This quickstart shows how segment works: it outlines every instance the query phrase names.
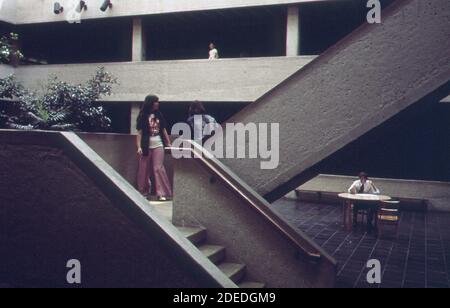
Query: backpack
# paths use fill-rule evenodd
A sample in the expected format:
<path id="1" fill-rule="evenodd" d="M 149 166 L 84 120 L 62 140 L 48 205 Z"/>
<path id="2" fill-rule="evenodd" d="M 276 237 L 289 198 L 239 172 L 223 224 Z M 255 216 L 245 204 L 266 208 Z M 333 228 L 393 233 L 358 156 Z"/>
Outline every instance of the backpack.
<path id="1" fill-rule="evenodd" d="M 202 133 L 207 125 L 212 125 L 213 129 L 213 134 L 204 136 L 202 134 L 202 141 L 203 143 L 208 139 L 214 135 L 214 131 L 220 126 L 216 120 L 215 119 L 215 118 L 209 115 L 201 115 L 202 117 Z M 194 133 L 194 116 L 192 116 L 187 121 L 192 130 L 192 133 Z M 194 139 L 194 136 L 192 136 L 192 139 Z"/>

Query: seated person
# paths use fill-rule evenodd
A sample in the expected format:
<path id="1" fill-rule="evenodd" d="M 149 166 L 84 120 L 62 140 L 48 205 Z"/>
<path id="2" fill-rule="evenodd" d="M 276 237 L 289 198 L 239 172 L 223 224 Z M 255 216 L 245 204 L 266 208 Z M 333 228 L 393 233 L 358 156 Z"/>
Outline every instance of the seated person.
<path id="1" fill-rule="evenodd" d="M 368 179 L 368 174 L 362 171 L 359 175 L 359 180 L 355 181 L 348 190 L 349 193 L 356 194 L 380 194 L 380 190 L 376 187 L 374 183 Z M 368 231 L 370 232 L 372 228 L 372 223 L 376 214 L 371 205 L 371 204 L 360 201 L 358 202 L 354 202 L 353 215 L 353 223 L 355 227 L 357 224 L 357 218 L 358 212 L 363 210 L 367 211 L 367 215 Z"/>
<path id="2" fill-rule="evenodd" d="M 349 193 L 356 194 L 380 194 L 380 191 L 371 180 L 368 179 L 368 177 L 367 173 L 363 172 L 362 171 L 359 175 L 359 180 L 355 181 L 348 190 Z"/>

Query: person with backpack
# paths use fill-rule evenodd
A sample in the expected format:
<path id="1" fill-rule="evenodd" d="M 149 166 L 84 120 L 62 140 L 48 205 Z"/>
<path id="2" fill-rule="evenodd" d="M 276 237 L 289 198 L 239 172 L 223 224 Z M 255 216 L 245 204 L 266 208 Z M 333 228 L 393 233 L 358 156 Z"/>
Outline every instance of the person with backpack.
<path id="1" fill-rule="evenodd" d="M 189 118 L 187 119 L 187 123 L 191 129 L 192 140 L 200 144 L 201 144 L 214 134 L 205 134 L 205 128 L 209 125 L 212 131 L 219 125 L 215 118 L 208 114 L 207 113 L 205 107 L 200 101 L 196 101 L 190 105 L 189 112 Z"/>

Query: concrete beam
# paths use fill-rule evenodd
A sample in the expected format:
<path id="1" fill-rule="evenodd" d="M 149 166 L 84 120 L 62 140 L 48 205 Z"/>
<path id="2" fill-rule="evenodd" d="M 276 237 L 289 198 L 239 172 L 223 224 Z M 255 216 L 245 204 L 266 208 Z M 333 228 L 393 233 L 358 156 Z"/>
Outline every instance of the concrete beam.
<path id="1" fill-rule="evenodd" d="M 286 41 L 286 56 L 298 56 L 300 49 L 300 25 L 299 6 L 289 6 L 287 10 L 287 18 Z"/>
<path id="2" fill-rule="evenodd" d="M 314 175 L 307 172 L 322 161 L 347 145 L 442 87 L 449 85 L 450 75 L 450 30 L 449 23 L 450 7 L 447 0 L 398 0 L 383 12 L 383 23 L 375 25 L 365 24 L 297 73 L 233 117 L 229 122 L 238 123 L 280 123 L 280 165 L 274 170 L 260 170 L 261 159 L 227 159 L 223 162 L 260 193 L 272 200 L 282 196 Z M 443 98 L 434 97 L 433 102 Z"/>
<path id="3" fill-rule="evenodd" d="M 236 8 L 240 8 L 258 6 L 281 5 L 306 2 L 325 1 L 331 0 L 216 0 L 212 1 L 208 0 L 192 0 L 188 1 L 172 0 L 163 0 L 155 1 L 141 0 L 113 1 L 113 8 L 102 13 L 99 9 L 104 0 L 90 0 L 88 3 L 88 10 L 82 13 L 82 19 L 97 19 L 114 17 L 137 16 L 182 12 Z M 69 13 L 76 2 L 75 0 L 59 0 L 65 8 L 64 14 L 54 15 L 53 8 L 54 0 L 5 0 L 5 14 L 0 12 L 0 20 L 4 20 L 18 24 L 27 24 L 49 22 L 58 22 L 66 20 L 66 14 Z"/>
<path id="4" fill-rule="evenodd" d="M 81 83 L 86 81 L 94 72 L 97 67 L 103 66 L 117 78 L 120 84 L 113 89 L 113 96 L 105 98 L 106 101 L 127 102 L 141 102 L 150 91 L 158 95 L 162 101 L 192 101 L 196 100 L 224 102 L 253 102 L 265 93 L 287 78 L 296 71 L 311 61 L 315 57 L 296 57 L 290 58 L 280 57 L 278 58 L 257 58 L 223 59 L 211 62 L 207 60 L 165 61 L 126 63 L 110 63 L 70 65 L 19 66 L 16 70 L 17 77 L 28 87 L 38 90 L 50 75 L 54 75 L 65 81 L 73 83 Z"/>

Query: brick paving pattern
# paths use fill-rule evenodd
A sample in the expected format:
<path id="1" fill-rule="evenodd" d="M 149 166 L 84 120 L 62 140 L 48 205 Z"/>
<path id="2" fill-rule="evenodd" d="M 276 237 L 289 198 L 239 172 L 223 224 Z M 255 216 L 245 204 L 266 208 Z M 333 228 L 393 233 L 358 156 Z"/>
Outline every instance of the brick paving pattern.
<path id="1" fill-rule="evenodd" d="M 281 199 L 272 205 L 273 210 L 313 239 L 335 258 L 339 264 L 337 282 L 337 287 L 346 288 L 450 288 L 450 213 L 437 213 L 403 212 L 401 218 L 398 236 L 395 239 L 395 230 L 386 229 L 385 234 L 380 240 L 376 235 L 367 234 L 362 228 L 350 231 L 345 231 L 342 224 L 342 208 L 335 205 L 326 205 L 303 203 L 288 199 Z M 378 259 L 382 265 L 382 283 L 377 285 L 371 285 L 367 283 L 367 262 L 371 259 Z"/>

